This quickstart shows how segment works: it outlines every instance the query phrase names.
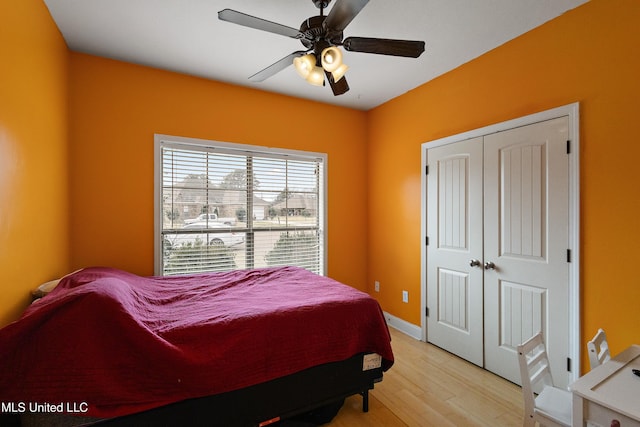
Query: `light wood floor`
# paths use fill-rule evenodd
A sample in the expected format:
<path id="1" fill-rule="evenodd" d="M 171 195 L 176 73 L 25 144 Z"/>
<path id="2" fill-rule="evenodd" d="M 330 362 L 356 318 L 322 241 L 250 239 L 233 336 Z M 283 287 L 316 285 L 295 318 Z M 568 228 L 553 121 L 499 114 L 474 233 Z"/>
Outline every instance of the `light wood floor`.
<path id="1" fill-rule="evenodd" d="M 368 413 L 362 413 L 362 399 L 359 395 L 348 398 L 338 414 L 328 426 L 335 427 L 457 426 L 521 426 L 523 413 L 522 391 L 520 387 L 432 345 L 419 341 L 391 328 L 392 344 L 396 363 L 385 373 L 383 381 L 375 385 L 375 389 L 370 392 L 370 407 Z"/>

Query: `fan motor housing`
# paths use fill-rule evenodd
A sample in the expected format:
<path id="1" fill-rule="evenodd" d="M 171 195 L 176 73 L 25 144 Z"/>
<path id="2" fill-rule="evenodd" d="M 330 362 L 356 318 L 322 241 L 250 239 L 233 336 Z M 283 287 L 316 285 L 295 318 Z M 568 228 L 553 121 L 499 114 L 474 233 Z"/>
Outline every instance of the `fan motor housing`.
<path id="1" fill-rule="evenodd" d="M 327 30 L 324 28 L 323 23 L 327 16 L 318 15 L 320 16 L 314 16 L 307 19 L 301 24 L 300 31 L 304 36 L 301 40 L 302 44 L 309 49 L 313 49 L 318 41 L 324 41 L 330 45 L 341 44 L 343 37 L 343 32 L 328 34 Z"/>

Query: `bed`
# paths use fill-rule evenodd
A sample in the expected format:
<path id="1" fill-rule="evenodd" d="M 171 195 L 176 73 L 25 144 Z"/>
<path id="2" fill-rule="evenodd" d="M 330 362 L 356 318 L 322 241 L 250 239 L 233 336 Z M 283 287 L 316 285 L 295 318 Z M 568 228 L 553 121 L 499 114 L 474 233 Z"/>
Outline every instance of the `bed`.
<path id="1" fill-rule="evenodd" d="M 0 330 L 0 400 L 4 414 L 20 415 L 24 419 L 61 415 L 83 422 L 90 420 L 106 425 L 155 425 L 160 420 L 166 425 L 183 423 L 209 425 L 262 426 L 306 412 L 354 394 L 363 394 L 363 410 L 367 409 L 368 392 L 394 362 L 387 326 L 378 303 L 367 294 L 333 280 L 296 267 L 280 267 L 169 277 L 143 277 L 112 268 L 95 267 L 81 270 L 63 278 L 47 296 L 33 303 L 20 319 Z"/>

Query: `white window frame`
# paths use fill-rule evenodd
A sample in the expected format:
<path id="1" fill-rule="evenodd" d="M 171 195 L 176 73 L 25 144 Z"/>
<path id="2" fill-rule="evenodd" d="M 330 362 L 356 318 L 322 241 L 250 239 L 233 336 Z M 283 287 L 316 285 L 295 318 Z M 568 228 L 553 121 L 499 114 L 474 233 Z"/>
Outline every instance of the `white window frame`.
<path id="1" fill-rule="evenodd" d="M 327 154 L 315 152 L 259 146 L 175 136 L 160 134 L 154 134 L 154 274 L 159 276 L 163 274 L 162 259 L 163 246 L 162 231 L 163 223 L 162 190 L 163 183 L 162 170 L 162 149 L 163 145 L 176 146 L 191 146 L 196 150 L 201 149 L 205 150 L 214 149 L 231 151 L 241 154 L 254 154 L 258 156 L 273 156 L 284 158 L 307 160 L 320 160 L 323 165 L 323 172 L 320 179 L 318 221 L 320 241 L 320 275 L 326 275 L 327 257 L 327 179 L 328 173 Z"/>

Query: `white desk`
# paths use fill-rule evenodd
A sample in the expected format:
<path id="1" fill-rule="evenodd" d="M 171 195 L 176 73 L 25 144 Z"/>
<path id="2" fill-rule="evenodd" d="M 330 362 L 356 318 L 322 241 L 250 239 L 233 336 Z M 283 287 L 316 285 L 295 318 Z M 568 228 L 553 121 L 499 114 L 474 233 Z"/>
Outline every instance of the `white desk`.
<path id="1" fill-rule="evenodd" d="M 640 345 L 633 345 L 609 361 L 591 371 L 580 378 L 571 385 L 573 396 L 573 427 L 594 426 L 610 427 L 612 420 L 619 420 L 621 427 L 633 426 L 640 427 L 640 378 L 632 373 L 632 369 L 640 369 Z"/>

